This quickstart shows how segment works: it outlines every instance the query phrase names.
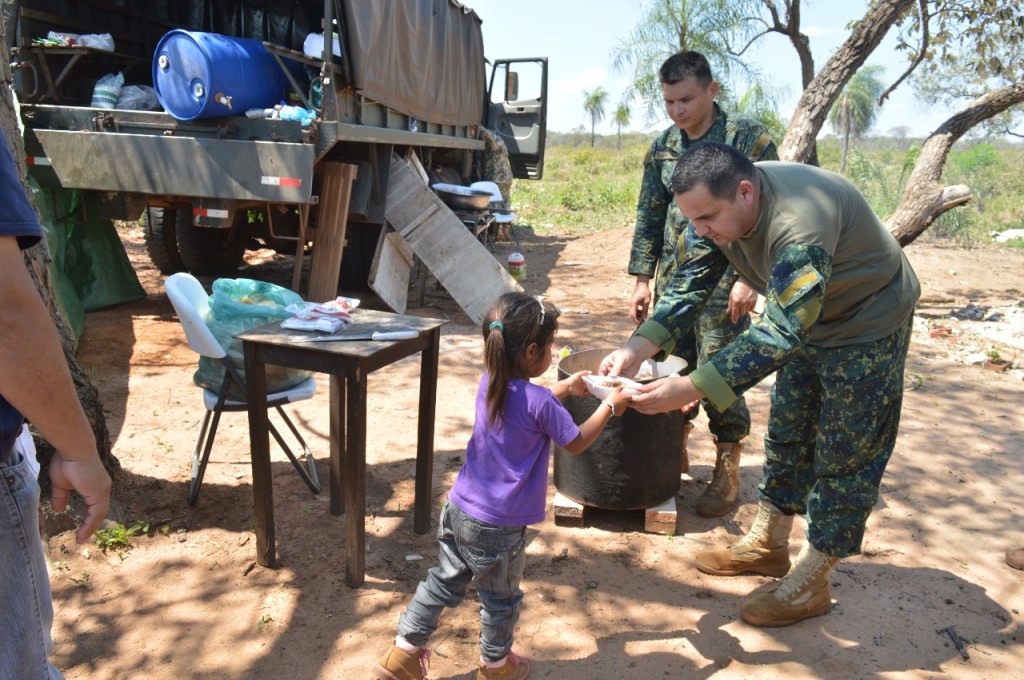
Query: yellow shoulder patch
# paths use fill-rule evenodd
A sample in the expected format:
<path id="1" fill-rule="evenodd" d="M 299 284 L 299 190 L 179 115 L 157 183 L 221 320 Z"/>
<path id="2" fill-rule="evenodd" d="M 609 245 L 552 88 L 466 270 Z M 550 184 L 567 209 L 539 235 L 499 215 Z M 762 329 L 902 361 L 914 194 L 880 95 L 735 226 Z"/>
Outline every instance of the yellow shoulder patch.
<path id="1" fill-rule="evenodd" d="M 821 309 L 820 303 L 816 298 L 812 298 L 802 306 L 796 309 L 794 314 L 804 329 L 808 329 L 817 322 L 820 315 Z"/>
<path id="2" fill-rule="evenodd" d="M 792 301 L 799 298 L 808 290 L 819 284 L 821 277 L 817 271 L 810 267 L 804 267 L 791 281 L 784 291 L 779 294 L 777 298 L 778 304 L 784 308 L 788 307 Z"/>

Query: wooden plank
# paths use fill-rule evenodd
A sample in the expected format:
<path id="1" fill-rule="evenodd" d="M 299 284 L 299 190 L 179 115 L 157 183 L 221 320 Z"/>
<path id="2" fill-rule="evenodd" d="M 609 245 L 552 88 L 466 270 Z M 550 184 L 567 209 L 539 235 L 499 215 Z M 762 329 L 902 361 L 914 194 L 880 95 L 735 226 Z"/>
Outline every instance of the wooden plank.
<path id="1" fill-rule="evenodd" d="M 323 173 L 317 215 L 317 225 L 311 262 L 309 290 L 306 299 L 321 302 L 335 299 L 337 295 L 343 251 L 346 235 L 348 209 L 351 196 L 352 183 L 356 175 L 357 165 L 325 162 L 323 166 Z"/>
<path id="2" fill-rule="evenodd" d="M 296 293 L 300 293 L 301 278 L 305 254 L 308 224 L 309 212 L 310 208 L 309 204 L 299 204 L 299 231 L 296 248 L 291 289 Z M 268 212 L 271 209 L 268 203 Z"/>
<path id="3" fill-rule="evenodd" d="M 393 154 L 385 205 L 385 216 L 424 264 L 474 322 L 480 324 L 497 298 L 505 292 L 522 289 L 511 277 L 505 269 L 479 241 L 460 219 L 429 189 L 409 163 Z"/>
<path id="4" fill-rule="evenodd" d="M 378 242 L 377 249 L 369 275 L 369 286 L 392 311 L 399 313 L 405 313 L 407 307 L 409 287 L 414 256 L 412 249 L 390 225 L 386 225 Z"/>
<path id="5" fill-rule="evenodd" d="M 677 516 L 676 498 L 673 496 L 659 505 L 645 510 L 645 531 L 649 533 L 655 533 L 672 536 L 676 534 Z"/>
<path id="6" fill-rule="evenodd" d="M 553 511 L 555 522 L 557 526 L 577 527 L 583 527 L 585 522 L 584 516 L 585 510 L 584 506 L 558 492 L 556 492 L 553 502 Z"/>

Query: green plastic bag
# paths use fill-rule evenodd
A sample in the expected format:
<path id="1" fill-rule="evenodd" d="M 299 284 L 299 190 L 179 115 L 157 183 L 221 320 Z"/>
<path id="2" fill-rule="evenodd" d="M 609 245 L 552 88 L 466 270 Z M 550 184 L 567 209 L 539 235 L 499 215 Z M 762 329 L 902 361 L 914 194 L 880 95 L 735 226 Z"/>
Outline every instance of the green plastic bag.
<path id="1" fill-rule="evenodd" d="M 303 300 L 299 295 L 288 289 L 266 282 L 247 279 L 222 279 L 214 280 L 210 300 L 210 314 L 206 321 L 213 334 L 232 360 L 244 380 L 244 359 L 241 341 L 234 339 L 234 335 L 293 316 L 285 307 Z M 268 392 L 276 392 L 294 387 L 310 376 L 312 372 L 267 364 L 266 371 Z M 224 377 L 224 367 L 219 360 L 201 356 L 194 378 L 195 384 L 216 391 L 220 390 Z M 228 390 L 229 399 L 244 400 L 244 394 L 238 385 L 233 383 Z"/>

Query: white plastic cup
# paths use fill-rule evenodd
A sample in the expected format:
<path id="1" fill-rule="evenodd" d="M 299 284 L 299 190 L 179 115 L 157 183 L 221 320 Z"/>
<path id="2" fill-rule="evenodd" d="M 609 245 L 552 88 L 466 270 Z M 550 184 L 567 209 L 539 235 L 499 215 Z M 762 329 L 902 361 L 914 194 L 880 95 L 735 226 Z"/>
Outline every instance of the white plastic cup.
<path id="1" fill-rule="evenodd" d="M 508 255 L 508 264 L 510 276 L 519 283 L 526 277 L 526 265 L 524 256 L 520 253 L 514 252 Z"/>

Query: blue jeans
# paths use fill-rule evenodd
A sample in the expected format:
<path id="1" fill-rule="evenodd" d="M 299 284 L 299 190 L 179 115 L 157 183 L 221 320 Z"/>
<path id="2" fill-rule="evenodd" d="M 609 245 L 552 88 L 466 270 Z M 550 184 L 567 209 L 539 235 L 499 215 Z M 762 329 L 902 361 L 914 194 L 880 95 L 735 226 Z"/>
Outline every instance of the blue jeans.
<path id="1" fill-rule="evenodd" d="M 0 680 L 52 680 L 64 677 L 47 661 L 52 645 L 50 634 L 53 618 L 53 610 L 49 579 L 40 536 L 38 514 L 40 491 L 36 477 L 25 458 L 18 451 L 11 451 L 7 456 L 0 455 L 0 573 L 6 581 L 0 592 Z"/>
<path id="2" fill-rule="evenodd" d="M 439 566 L 430 569 L 426 579 L 420 583 L 412 600 L 399 619 L 398 634 L 409 643 L 423 647 L 436 629 L 443 609 L 458 606 L 465 597 L 470 583 L 474 582 L 481 601 L 480 654 L 487 661 L 501 661 L 512 647 L 514 629 L 518 620 L 523 594 L 520 585 L 525 565 L 525 527 L 503 527 L 477 520 L 446 500 L 440 514 L 438 536 L 440 545 Z"/>

